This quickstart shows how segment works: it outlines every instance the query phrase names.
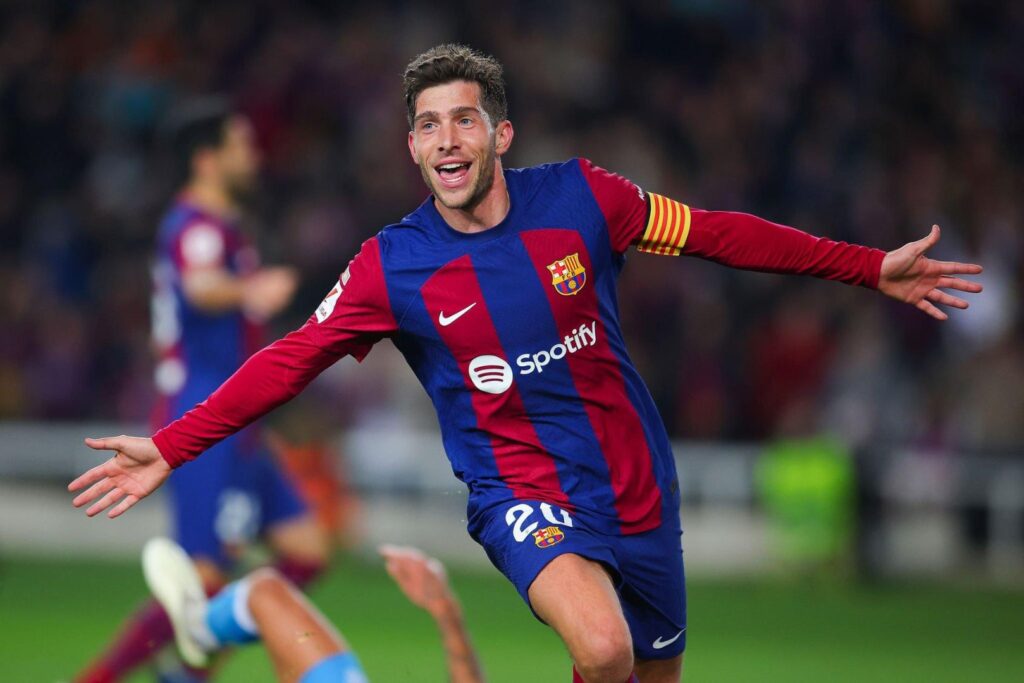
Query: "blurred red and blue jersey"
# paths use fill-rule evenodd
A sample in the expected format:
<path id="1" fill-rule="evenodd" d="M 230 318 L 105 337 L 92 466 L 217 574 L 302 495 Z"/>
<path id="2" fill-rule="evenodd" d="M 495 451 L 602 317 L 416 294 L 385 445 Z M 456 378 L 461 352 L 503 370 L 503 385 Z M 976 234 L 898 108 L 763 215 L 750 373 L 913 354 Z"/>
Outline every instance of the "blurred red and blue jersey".
<path id="1" fill-rule="evenodd" d="M 300 392 L 313 377 L 345 354 L 361 360 L 380 338 L 392 338 L 433 401 L 452 470 L 469 488 L 469 528 L 476 537 L 489 508 L 514 499 L 539 500 L 563 507 L 601 533 L 634 534 L 658 527 L 662 520 L 678 514 L 678 483 L 667 434 L 649 393 L 627 353 L 619 322 L 615 285 L 628 247 L 665 255 L 691 254 L 741 268 L 806 274 L 874 287 L 883 252 L 820 238 L 746 214 L 700 210 L 641 189 L 624 178 L 580 160 L 504 172 L 510 199 L 509 214 L 497 225 L 479 233 L 462 233 L 447 226 L 430 197 L 413 213 L 368 240 L 307 323 L 254 356 L 202 404 L 153 437 L 163 457 L 176 467 Z"/>
<path id="2" fill-rule="evenodd" d="M 202 311 L 190 303 L 183 292 L 183 278 L 188 271 L 223 269 L 235 275 L 243 275 L 258 267 L 258 257 L 236 225 L 180 199 L 173 205 L 160 223 L 153 271 L 154 287 L 151 306 L 153 343 L 157 354 L 155 381 L 160 400 L 153 416 L 154 427 L 163 426 L 205 398 L 232 374 L 261 344 L 262 330 L 237 309 L 214 313 Z"/>

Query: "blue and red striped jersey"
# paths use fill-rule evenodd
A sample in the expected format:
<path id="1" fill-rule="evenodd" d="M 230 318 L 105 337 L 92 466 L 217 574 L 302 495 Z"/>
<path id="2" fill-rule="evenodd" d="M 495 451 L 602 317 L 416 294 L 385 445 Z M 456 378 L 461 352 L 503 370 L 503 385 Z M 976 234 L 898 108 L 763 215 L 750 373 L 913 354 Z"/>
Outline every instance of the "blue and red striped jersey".
<path id="1" fill-rule="evenodd" d="M 158 356 L 155 369 L 155 384 L 162 401 L 152 417 L 156 427 L 162 426 L 207 396 L 235 371 L 258 348 L 263 329 L 238 310 L 211 313 L 198 309 L 189 302 L 182 289 L 183 275 L 191 269 L 224 269 L 235 275 L 244 275 L 258 267 L 258 256 L 235 224 L 205 211 L 180 198 L 169 209 L 160 224 L 153 267 L 153 292 L 151 304 L 152 338 Z"/>
<path id="2" fill-rule="evenodd" d="M 483 232 L 467 234 L 449 228 L 430 200 L 398 224 L 384 229 L 375 240 L 395 327 L 394 340 L 434 403 L 452 470 L 470 488 L 470 525 L 479 509 L 515 498 L 543 500 L 576 512 L 605 533 L 634 533 L 657 527 L 663 515 L 678 509 L 674 464 L 665 430 L 648 392 L 627 353 L 619 322 L 615 284 L 623 263 L 623 250 L 646 219 L 647 207 L 639 188 L 621 180 L 633 203 L 632 225 L 615 215 L 611 226 L 587 177 L 597 173 L 587 162 L 576 161 L 505 172 L 511 208 L 503 222 Z"/>
<path id="3" fill-rule="evenodd" d="M 697 210 L 639 187 L 582 159 L 504 172 L 510 200 L 509 213 L 497 226 L 469 235 L 447 226 L 430 197 L 416 211 L 368 240 L 306 324 L 254 356 L 226 383 L 183 418 L 153 436 L 166 461 L 176 467 L 301 391 L 318 373 L 346 354 L 361 360 L 379 339 L 392 338 L 433 401 L 452 470 L 469 487 L 469 531 L 477 532 L 484 510 L 512 499 L 533 499 L 560 505 L 602 533 L 631 534 L 657 527 L 662 519 L 678 512 L 678 486 L 667 434 L 646 387 L 629 358 L 620 327 L 615 285 L 629 245 L 654 253 L 696 255 L 741 268 L 807 274 L 875 287 L 883 252 L 819 238 L 745 214 Z"/>

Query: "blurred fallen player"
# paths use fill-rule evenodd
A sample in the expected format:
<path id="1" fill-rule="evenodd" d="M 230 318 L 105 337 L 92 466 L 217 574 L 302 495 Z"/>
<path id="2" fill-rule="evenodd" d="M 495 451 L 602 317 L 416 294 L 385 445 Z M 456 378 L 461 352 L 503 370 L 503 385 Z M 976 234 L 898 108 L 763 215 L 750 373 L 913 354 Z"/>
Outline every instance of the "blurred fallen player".
<path id="1" fill-rule="evenodd" d="M 287 578 L 272 568 L 259 569 L 230 584 L 208 600 L 194 565 L 182 548 L 167 538 L 150 539 L 143 551 L 143 566 L 146 582 L 171 619 L 177 646 L 184 660 L 195 667 L 205 666 L 210 656 L 225 647 L 262 640 L 269 654 L 279 680 L 283 683 L 325 683 L 329 682 L 362 683 L 368 680 L 354 652 L 330 622 Z M 380 550 L 388 572 L 409 600 L 432 616 L 442 636 L 450 679 L 454 683 L 479 683 L 485 680 L 464 626 L 460 606 L 448 584 L 442 563 L 410 547 L 383 546 Z"/>

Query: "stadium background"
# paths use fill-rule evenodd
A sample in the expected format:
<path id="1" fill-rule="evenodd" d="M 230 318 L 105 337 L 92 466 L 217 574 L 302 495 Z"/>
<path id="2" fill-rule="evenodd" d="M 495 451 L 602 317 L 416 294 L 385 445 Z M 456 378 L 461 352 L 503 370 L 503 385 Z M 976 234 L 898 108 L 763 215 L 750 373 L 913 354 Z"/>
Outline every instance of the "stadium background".
<path id="1" fill-rule="evenodd" d="M 143 538 L 164 528 L 158 499 L 117 522 L 81 520 L 60 488 L 72 473 L 95 461 L 79 443 L 85 434 L 139 430 L 153 401 L 148 336 L 149 255 L 156 221 L 172 190 L 154 136 L 171 106 L 194 93 L 224 92 L 255 122 L 267 166 L 249 221 L 267 257 L 302 269 L 302 290 L 276 331 L 296 326 L 313 309 L 361 241 L 423 201 L 423 183 L 407 156 L 399 77 L 408 58 L 435 43 L 457 39 L 496 54 L 506 67 L 516 142 L 505 164 L 516 167 L 582 154 L 648 188 L 700 207 L 746 211 L 835 238 L 891 249 L 942 224 L 938 258 L 983 262 L 985 292 L 945 324 L 862 291 L 809 280 L 733 272 L 695 260 L 630 257 L 619 298 L 630 349 L 679 445 L 691 597 L 690 680 L 1013 680 L 1024 664 L 1024 451 L 1024 167 L 1024 10 L 1019 3 L 938 0 L 791 2 L 695 1 L 517 3 L 139 2 L 7 2 L 0 7 L 0 644 L 4 681 L 52 681 L 67 677 L 97 649 L 144 589 L 132 559 Z M 568 666 L 557 642 L 531 618 L 463 535 L 460 490 L 440 456 L 431 409 L 394 350 L 384 344 L 359 368 L 345 360 L 274 420 L 291 440 L 325 442 L 344 454 L 359 502 L 352 550 L 313 596 L 352 639 L 377 680 L 440 680 L 440 656 L 428 624 L 398 598 L 366 551 L 378 539 L 412 540 L 451 561 L 485 665 L 494 680 L 565 680 Z M 267 666 L 256 651 L 232 661 L 222 680 L 263 680 Z M 764 462 L 796 449 L 797 483 L 772 487 Z M 823 522 L 815 529 L 793 529 L 792 509 Z M 823 502 L 804 492 L 823 481 L 833 495 Z M 825 477 L 798 473 L 829 462 Z"/>

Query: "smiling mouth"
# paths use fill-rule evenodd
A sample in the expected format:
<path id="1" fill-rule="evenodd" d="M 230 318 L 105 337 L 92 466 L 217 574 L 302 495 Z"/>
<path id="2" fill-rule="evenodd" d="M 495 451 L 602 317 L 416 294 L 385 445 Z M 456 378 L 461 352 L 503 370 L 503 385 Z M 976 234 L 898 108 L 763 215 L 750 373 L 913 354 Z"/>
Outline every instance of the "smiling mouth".
<path id="1" fill-rule="evenodd" d="M 435 169 L 443 185 L 450 188 L 454 188 L 460 186 L 467 177 L 472 162 L 453 162 L 439 165 Z"/>

